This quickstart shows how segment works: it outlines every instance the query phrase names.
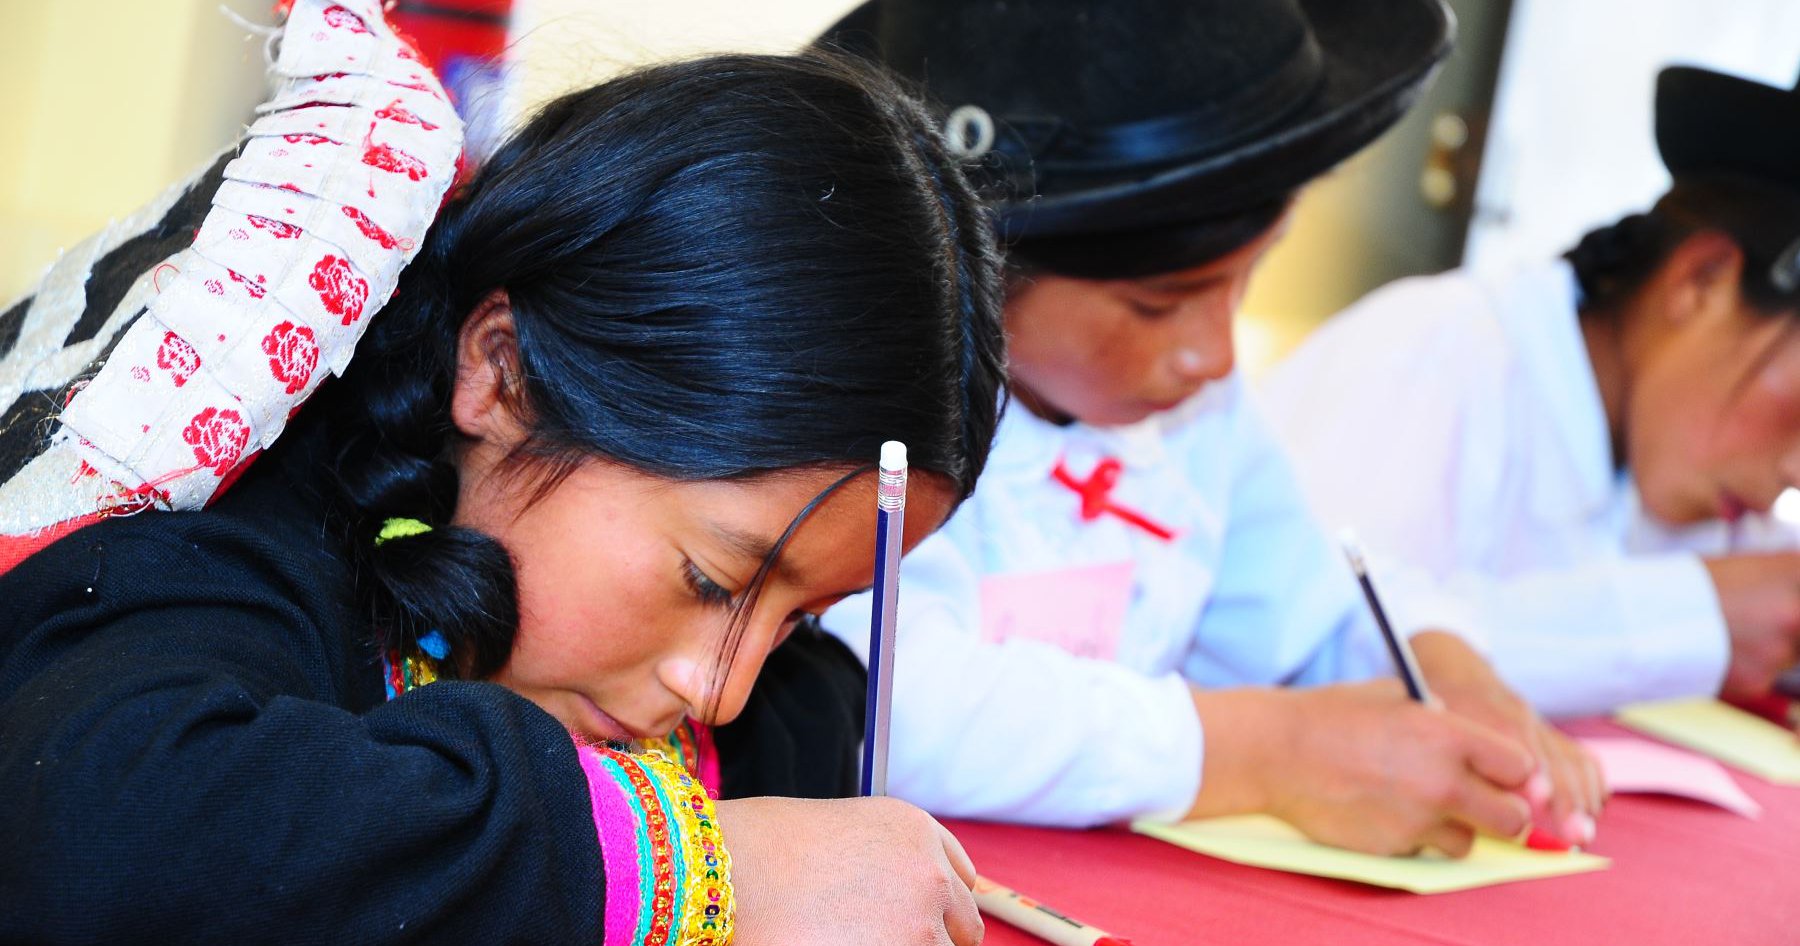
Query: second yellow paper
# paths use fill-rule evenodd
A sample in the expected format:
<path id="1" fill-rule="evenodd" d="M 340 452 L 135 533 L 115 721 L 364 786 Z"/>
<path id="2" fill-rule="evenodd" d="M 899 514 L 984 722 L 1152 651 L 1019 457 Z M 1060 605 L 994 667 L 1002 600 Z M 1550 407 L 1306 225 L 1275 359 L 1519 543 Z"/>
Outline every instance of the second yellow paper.
<path id="1" fill-rule="evenodd" d="M 1625 725 L 1663 740 L 1701 752 L 1778 785 L 1800 785 L 1800 743 L 1792 732 L 1753 715 L 1706 697 L 1630 705 L 1619 710 L 1616 718 Z"/>
<path id="2" fill-rule="evenodd" d="M 1278 819 L 1264 815 L 1247 815 L 1168 824 L 1141 821 L 1133 824 L 1133 831 L 1211 856 L 1246 865 L 1354 881 L 1425 894 L 1450 892 L 1524 880 L 1606 869 L 1611 861 L 1591 854 L 1532 851 L 1512 843 L 1480 837 L 1469 857 L 1458 860 L 1439 856 L 1385 857 L 1358 853 L 1318 844 Z"/>

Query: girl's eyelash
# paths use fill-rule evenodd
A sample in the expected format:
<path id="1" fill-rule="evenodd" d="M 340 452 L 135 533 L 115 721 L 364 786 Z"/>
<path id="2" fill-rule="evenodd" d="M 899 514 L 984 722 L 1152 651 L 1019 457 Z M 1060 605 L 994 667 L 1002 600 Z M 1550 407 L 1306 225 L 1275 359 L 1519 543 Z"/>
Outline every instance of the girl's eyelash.
<path id="1" fill-rule="evenodd" d="M 1168 305 L 1147 303 L 1137 300 L 1128 300 L 1128 305 L 1138 316 L 1150 319 L 1157 319 L 1167 315 L 1174 311 L 1175 307 L 1172 303 Z"/>
<path id="2" fill-rule="evenodd" d="M 721 606 L 729 604 L 733 598 L 732 593 L 705 575 L 692 560 L 684 558 L 682 568 L 683 578 L 690 588 L 701 601 L 710 605 Z"/>

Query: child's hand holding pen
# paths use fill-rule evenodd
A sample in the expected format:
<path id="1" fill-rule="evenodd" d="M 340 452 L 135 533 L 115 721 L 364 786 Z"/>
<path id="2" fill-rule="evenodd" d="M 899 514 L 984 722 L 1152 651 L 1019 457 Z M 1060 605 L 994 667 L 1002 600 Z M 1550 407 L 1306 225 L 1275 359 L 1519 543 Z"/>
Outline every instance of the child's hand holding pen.
<path id="1" fill-rule="evenodd" d="M 1596 761 L 1580 746 L 1543 722 L 1529 705 L 1502 682 L 1487 661 L 1453 633 L 1425 631 L 1409 638 L 1399 635 L 1390 622 L 1372 580 L 1363 550 L 1349 531 L 1340 537 L 1348 560 L 1410 698 L 1422 704 L 1434 704 L 1497 733 L 1530 752 L 1535 766 L 1520 792 L 1531 807 L 1531 829 L 1525 840 L 1529 846 L 1556 849 L 1591 844 L 1606 789 Z M 1488 826 L 1488 833 L 1508 838 L 1520 833 Z"/>
<path id="2" fill-rule="evenodd" d="M 1525 747 L 1483 725 L 1409 698 L 1399 681 L 1385 680 L 1304 688 L 1242 688 L 1192 691 L 1206 739 L 1200 792 L 1190 817 L 1267 811 L 1322 843 L 1373 854 L 1402 855 L 1430 847 L 1455 857 L 1468 853 L 1476 835 L 1514 836 L 1527 830 L 1531 814 L 1522 793 L 1535 765 Z"/>
<path id="3" fill-rule="evenodd" d="M 1446 632 L 1428 631 L 1413 636 L 1410 642 L 1425 678 L 1446 710 L 1481 724 L 1527 747 L 1536 761 L 1536 770 L 1526 785 L 1525 797 L 1531 805 L 1533 828 L 1527 844 L 1534 847 L 1561 848 L 1592 845 L 1595 835 L 1596 819 L 1609 794 L 1596 760 L 1578 743 L 1546 723 L 1535 710 L 1500 680 L 1489 664 L 1460 638 Z"/>

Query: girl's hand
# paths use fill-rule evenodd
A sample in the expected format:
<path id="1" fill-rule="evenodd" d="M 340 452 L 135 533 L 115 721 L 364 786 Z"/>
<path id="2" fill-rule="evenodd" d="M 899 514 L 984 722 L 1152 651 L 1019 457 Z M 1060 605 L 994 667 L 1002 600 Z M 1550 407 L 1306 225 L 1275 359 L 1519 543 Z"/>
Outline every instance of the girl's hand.
<path id="1" fill-rule="evenodd" d="M 1447 710 L 1475 721 L 1529 748 L 1536 763 L 1523 795 L 1531 805 L 1533 827 L 1570 846 L 1589 846 L 1594 840 L 1596 820 L 1608 794 L 1598 763 L 1581 745 L 1546 723 L 1529 704 L 1503 683 L 1485 659 L 1454 634 L 1428 630 L 1413 637 L 1411 643 L 1431 691 Z"/>
<path id="2" fill-rule="evenodd" d="M 890 797 L 829 800 L 755 798 L 717 803 L 719 822 L 733 862 L 732 877 L 737 906 L 734 943 L 740 946 L 840 946 L 849 942 L 881 946 L 978 946 L 984 927 L 971 893 L 976 871 L 959 842 L 927 813 Z"/>
<path id="3" fill-rule="evenodd" d="M 1383 681 L 1295 690 L 1195 691 L 1195 705 L 1203 720 L 1206 744 L 1202 789 L 1193 812 L 1195 816 L 1261 811 L 1279 816 L 1321 843 L 1383 855 L 1408 854 L 1430 846 L 1453 856 L 1466 855 L 1477 832 L 1506 837 L 1522 834 L 1529 822 L 1529 808 L 1521 794 L 1534 763 L 1525 746 L 1471 720 L 1408 700 L 1398 680 Z"/>
<path id="4" fill-rule="evenodd" d="M 1746 700 L 1766 696 L 1779 675 L 1800 660 L 1800 552 L 1738 554 L 1705 560 L 1730 637 L 1731 656 L 1721 694 L 1729 699 Z"/>

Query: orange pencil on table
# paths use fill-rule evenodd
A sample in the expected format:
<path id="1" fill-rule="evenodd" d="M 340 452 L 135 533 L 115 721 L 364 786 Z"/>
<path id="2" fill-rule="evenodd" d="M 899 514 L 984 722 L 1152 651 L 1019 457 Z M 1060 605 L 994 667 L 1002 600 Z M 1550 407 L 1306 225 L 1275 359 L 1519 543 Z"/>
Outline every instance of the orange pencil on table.
<path id="1" fill-rule="evenodd" d="M 980 910 L 989 916 L 999 919 L 1058 946 L 1132 946 L 1128 940 L 1116 937 L 1046 906 L 984 877 L 978 877 L 973 892 Z"/>

